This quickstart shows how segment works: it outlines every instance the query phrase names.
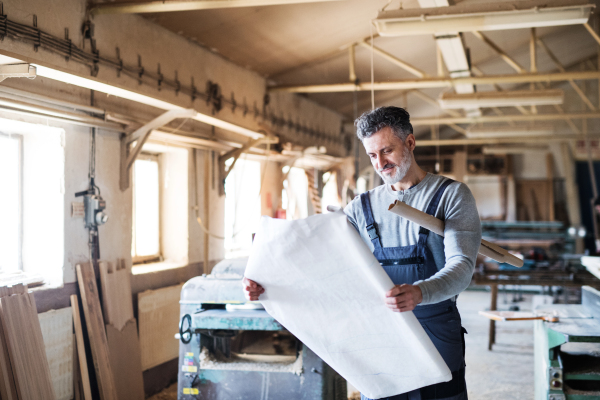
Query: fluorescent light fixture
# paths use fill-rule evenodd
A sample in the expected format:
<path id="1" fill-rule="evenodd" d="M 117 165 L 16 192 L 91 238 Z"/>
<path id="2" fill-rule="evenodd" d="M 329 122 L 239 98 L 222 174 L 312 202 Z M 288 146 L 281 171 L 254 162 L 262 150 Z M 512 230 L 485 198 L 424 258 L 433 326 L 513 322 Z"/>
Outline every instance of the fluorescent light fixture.
<path id="1" fill-rule="evenodd" d="M 525 126 L 503 127 L 484 127 L 478 128 L 474 127 L 467 130 L 466 137 L 469 138 L 494 138 L 513 137 L 536 136 L 546 136 L 554 133 L 554 126 L 550 125 L 542 125 L 538 126 Z"/>
<path id="2" fill-rule="evenodd" d="M 459 109 L 477 106 L 478 107 L 508 107 L 520 105 L 521 106 L 534 106 L 563 104 L 564 100 L 564 92 L 561 90 L 524 90 L 520 91 L 496 91 L 469 93 L 443 93 L 438 100 L 439 104 L 442 109 Z"/>
<path id="3" fill-rule="evenodd" d="M 158 108 L 164 110 L 183 110 L 186 108 L 148 96 L 107 84 L 90 79 L 81 77 L 68 73 L 45 67 L 40 65 L 36 65 L 37 71 L 37 75 L 81 87 L 93 90 Z M 264 137 L 264 134 L 236 125 L 202 113 L 197 113 L 194 119 L 207 124 L 233 132 L 252 138 L 257 138 Z"/>
<path id="4" fill-rule="evenodd" d="M 36 68 L 28 63 L 19 63 L 17 64 L 10 64 L 0 65 L 0 80 L 13 77 L 19 77 L 36 78 Z"/>
<path id="5" fill-rule="evenodd" d="M 378 16 L 374 21 L 380 36 L 399 36 L 433 34 L 453 32 L 485 31 L 581 24 L 586 23 L 595 5 L 583 0 L 533 0 L 529 1 L 486 3 L 460 3 L 454 6 L 427 8 L 405 9 L 380 12 Z"/>

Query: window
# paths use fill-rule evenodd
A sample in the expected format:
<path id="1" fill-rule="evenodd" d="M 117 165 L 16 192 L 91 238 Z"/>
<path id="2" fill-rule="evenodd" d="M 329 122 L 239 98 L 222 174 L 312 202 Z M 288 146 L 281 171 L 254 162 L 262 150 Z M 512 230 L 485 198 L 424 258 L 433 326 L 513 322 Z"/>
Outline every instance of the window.
<path id="1" fill-rule="evenodd" d="M 287 166 L 282 169 L 283 174 L 287 174 L 287 179 L 283 182 L 284 188 L 282 194 L 282 205 L 284 210 L 286 210 L 286 219 L 291 220 L 305 218 L 308 216 L 308 181 L 305 170 L 300 168 L 294 167 L 290 168 Z"/>
<path id="2" fill-rule="evenodd" d="M 60 286 L 71 271 L 67 266 L 69 261 L 65 260 L 65 175 L 65 160 L 64 156 L 65 134 L 64 129 L 3 118 L 0 118 L 0 274 L 13 274 L 1 276 L 2 281 L 15 283 L 23 278 L 21 272 L 34 279 L 41 278 L 48 286 Z"/>
<path id="3" fill-rule="evenodd" d="M 134 163 L 132 174 L 132 257 L 134 266 L 133 273 L 138 274 L 188 265 L 189 244 L 188 163 L 188 149 L 181 148 L 152 143 L 145 143 L 142 153 Z"/>
<path id="4" fill-rule="evenodd" d="M 252 236 L 256 231 L 261 214 L 261 205 L 259 196 L 261 184 L 261 165 L 259 161 L 243 159 L 238 159 L 233 169 L 225 181 L 225 191 L 226 195 L 225 204 L 225 258 L 248 256 L 252 243 Z M 227 161 L 231 163 L 232 159 Z"/>
<path id="5" fill-rule="evenodd" d="M 325 214 L 328 206 L 332 206 L 341 207 L 341 202 L 338 193 L 337 172 L 327 172 L 323 174 L 323 182 L 324 182 L 322 198 L 322 209 Z"/>
<path id="6" fill-rule="evenodd" d="M 133 210 L 132 255 L 134 264 L 139 263 L 155 261 L 159 261 L 161 256 L 160 241 L 160 198 L 159 159 L 158 155 L 143 154 L 134 162 L 133 177 Z"/>
<path id="7" fill-rule="evenodd" d="M 13 272 L 22 270 L 22 188 L 22 135 L 8 135 L 0 133 L 0 187 L 2 191 L 0 198 L 0 239 L 0 273 Z"/>

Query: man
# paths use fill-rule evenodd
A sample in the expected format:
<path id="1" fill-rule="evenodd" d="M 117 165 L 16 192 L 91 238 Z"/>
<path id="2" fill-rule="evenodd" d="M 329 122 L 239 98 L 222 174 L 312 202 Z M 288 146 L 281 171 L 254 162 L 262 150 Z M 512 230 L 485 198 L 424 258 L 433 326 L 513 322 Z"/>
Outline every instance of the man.
<path id="1" fill-rule="evenodd" d="M 357 132 L 374 167 L 385 183 L 353 200 L 343 211 L 372 251 L 396 286 L 386 294 L 386 304 L 393 312 L 413 311 L 452 372 L 452 380 L 388 398 L 392 400 L 432 399 L 457 400 L 467 399 L 464 356 L 464 333 L 455 299 L 470 283 L 481 238 L 480 222 L 474 199 L 466 185 L 423 171 L 416 163 L 413 153 L 416 143 L 408 113 L 399 107 L 381 107 L 364 114 L 356 120 Z M 396 199 L 445 221 L 445 237 L 439 236 L 389 212 L 388 208 Z M 250 300 L 257 300 L 265 290 L 255 282 L 244 279 L 245 292 Z M 363 395 L 362 400 L 369 400 Z"/>

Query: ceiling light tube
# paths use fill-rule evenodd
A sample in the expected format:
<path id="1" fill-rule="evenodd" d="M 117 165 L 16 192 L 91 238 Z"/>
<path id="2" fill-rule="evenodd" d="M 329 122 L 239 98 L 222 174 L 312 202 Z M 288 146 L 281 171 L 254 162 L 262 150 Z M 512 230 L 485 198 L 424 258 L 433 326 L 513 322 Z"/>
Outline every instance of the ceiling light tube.
<path id="1" fill-rule="evenodd" d="M 81 77 L 68 73 L 45 67 L 40 65 L 36 65 L 37 71 L 37 75 L 51 79 L 93 90 L 140 103 L 158 108 L 164 110 L 184 110 L 184 108 L 152 97 L 86 78 Z M 202 113 L 198 113 L 192 119 L 220 128 L 252 138 L 260 138 L 266 136 L 262 133 L 251 130 Z"/>
<path id="2" fill-rule="evenodd" d="M 514 137 L 537 136 L 543 136 L 552 135 L 554 132 L 554 125 L 541 125 L 539 126 L 525 126 L 503 127 L 474 127 L 467 130 L 466 137 L 469 138 L 493 138 Z"/>
<path id="3" fill-rule="evenodd" d="M 459 109 L 471 107 L 510 107 L 518 105 L 525 106 L 558 105 L 564 103 L 564 91 L 557 89 L 555 90 L 531 90 L 509 91 L 496 91 L 469 93 L 443 93 L 438 100 L 439 104 L 442 109 Z"/>
<path id="4" fill-rule="evenodd" d="M 530 1 L 506 2 L 477 4 L 469 3 L 460 3 L 454 6 L 426 8 L 406 9 L 379 12 L 378 18 L 374 20 L 378 33 L 382 36 L 397 36 L 435 34 L 442 33 L 499 30 L 581 24 L 587 23 L 591 12 L 595 5 L 585 0 L 534 0 Z"/>

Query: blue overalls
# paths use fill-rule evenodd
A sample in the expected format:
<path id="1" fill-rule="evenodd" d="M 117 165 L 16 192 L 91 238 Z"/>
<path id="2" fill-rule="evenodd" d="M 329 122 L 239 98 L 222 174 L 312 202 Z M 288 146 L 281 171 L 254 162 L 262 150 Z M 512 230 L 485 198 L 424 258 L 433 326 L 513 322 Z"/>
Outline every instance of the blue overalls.
<path id="1" fill-rule="evenodd" d="M 432 385 L 406 393 L 386 398 L 389 400 L 466 399 L 466 385 L 464 375 L 465 370 L 464 355 L 464 335 L 466 331 L 461 325 L 461 318 L 455 303 L 449 299 L 438 303 L 427 305 L 418 305 L 413 312 L 452 372 L 453 380 Z M 412 284 L 417 281 L 426 279 L 438 272 L 433 256 L 426 243 L 430 231 L 422 227 L 419 230 L 418 241 L 416 245 L 393 247 L 382 247 L 371 209 L 369 193 L 365 192 L 361 196 L 361 201 L 367 232 L 374 246 L 374 254 L 395 285 L 404 284 Z M 454 180 L 446 179 L 431 200 L 425 213 L 434 216 L 444 191 Z M 361 400 L 371 400 L 366 397 L 361 395 Z"/>

